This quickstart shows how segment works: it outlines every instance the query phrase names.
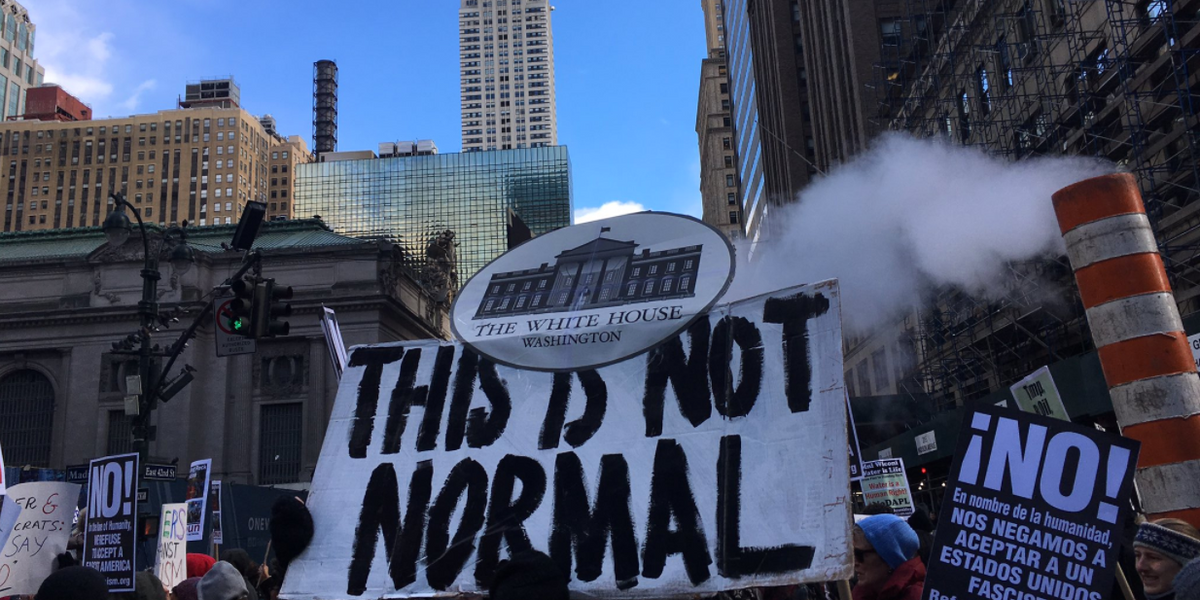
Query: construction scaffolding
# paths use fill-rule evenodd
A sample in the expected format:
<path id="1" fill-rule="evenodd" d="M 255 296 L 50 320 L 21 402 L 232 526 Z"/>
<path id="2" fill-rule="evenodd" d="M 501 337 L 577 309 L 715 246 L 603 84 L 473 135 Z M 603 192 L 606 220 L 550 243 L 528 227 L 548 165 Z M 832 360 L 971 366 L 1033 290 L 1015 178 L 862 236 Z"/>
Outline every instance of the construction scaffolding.
<path id="1" fill-rule="evenodd" d="M 874 68 L 875 127 L 944 138 L 1014 160 L 1047 155 L 1081 155 L 1107 158 L 1137 175 L 1182 315 L 1200 310 L 1200 166 L 1196 95 L 1200 85 L 1200 0 L 877 0 L 883 56 Z M 1009 385 L 1037 367 L 1090 350 L 1091 340 L 1071 272 L 1064 259 L 1010 264 L 1011 284 L 1001 301 L 982 301 L 957 290 L 941 290 L 915 324 L 904 330 L 916 358 L 913 371 L 903 386 L 907 391 L 928 393 L 943 405 L 960 404 Z"/>

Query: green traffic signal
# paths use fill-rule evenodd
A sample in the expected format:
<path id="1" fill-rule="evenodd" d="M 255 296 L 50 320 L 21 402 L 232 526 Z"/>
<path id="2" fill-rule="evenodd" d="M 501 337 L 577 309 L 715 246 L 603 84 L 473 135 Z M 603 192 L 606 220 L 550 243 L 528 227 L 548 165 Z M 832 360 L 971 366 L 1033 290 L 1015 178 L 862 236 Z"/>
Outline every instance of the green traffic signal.
<path id="1" fill-rule="evenodd" d="M 257 337 L 254 330 L 253 317 L 255 312 L 254 297 L 255 286 L 250 282 L 244 279 L 240 279 L 232 283 L 231 289 L 235 296 L 230 305 L 230 327 L 233 333 L 251 338 Z"/>

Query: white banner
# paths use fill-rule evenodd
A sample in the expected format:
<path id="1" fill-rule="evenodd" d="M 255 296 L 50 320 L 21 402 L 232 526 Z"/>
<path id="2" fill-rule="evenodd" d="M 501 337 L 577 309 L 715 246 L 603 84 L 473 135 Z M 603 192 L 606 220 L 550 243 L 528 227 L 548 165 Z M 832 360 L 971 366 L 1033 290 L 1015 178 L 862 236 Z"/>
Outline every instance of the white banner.
<path id="1" fill-rule="evenodd" d="M 185 502 L 175 504 L 163 504 L 159 529 L 159 542 L 155 574 L 168 589 L 172 589 L 180 582 L 187 578 L 186 567 L 187 541 L 187 517 L 188 507 Z"/>
<path id="2" fill-rule="evenodd" d="M 779 292 L 717 308 L 649 352 L 600 369 L 567 374 L 526 371 L 497 365 L 457 344 L 428 341 L 354 348 L 342 379 L 308 500 L 316 530 L 311 546 L 289 568 L 283 596 L 300 599 L 448 596 L 485 590 L 498 561 L 515 551 L 531 547 L 548 553 L 570 575 L 572 590 L 582 595 L 634 597 L 709 594 L 719 590 L 849 578 L 849 473 L 838 289 L 833 281 Z"/>
<path id="3" fill-rule="evenodd" d="M 10 487 L 7 494 L 21 510 L 11 529 L 11 534 L 0 550 L 0 596 L 35 594 L 44 579 L 50 575 L 55 557 L 66 550 L 80 488 L 77 484 L 54 482 L 31 482 Z M 6 520 L 0 515 L 0 521 Z"/>

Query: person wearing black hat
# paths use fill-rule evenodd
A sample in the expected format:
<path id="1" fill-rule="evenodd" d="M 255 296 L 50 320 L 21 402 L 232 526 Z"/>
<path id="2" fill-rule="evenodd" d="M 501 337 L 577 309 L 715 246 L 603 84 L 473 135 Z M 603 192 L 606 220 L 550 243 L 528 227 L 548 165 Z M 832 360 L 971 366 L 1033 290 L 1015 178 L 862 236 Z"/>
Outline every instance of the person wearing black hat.
<path id="1" fill-rule="evenodd" d="M 54 572 L 44 580 L 35 596 L 35 600 L 106 600 L 108 596 L 108 589 L 107 582 L 104 576 L 96 570 L 89 567 L 79 566 L 71 566 Z"/>
<path id="2" fill-rule="evenodd" d="M 500 563 L 493 578 L 489 591 L 489 600 L 569 600 L 568 580 L 553 560 L 544 553 L 534 550 L 528 550 L 516 553 L 511 559 Z"/>

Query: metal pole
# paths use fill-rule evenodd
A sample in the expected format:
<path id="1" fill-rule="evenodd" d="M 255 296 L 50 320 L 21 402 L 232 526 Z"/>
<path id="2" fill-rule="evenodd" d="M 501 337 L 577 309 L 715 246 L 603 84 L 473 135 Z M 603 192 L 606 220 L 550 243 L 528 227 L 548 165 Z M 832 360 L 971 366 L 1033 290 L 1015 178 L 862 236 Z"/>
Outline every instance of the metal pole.
<path id="1" fill-rule="evenodd" d="M 143 283 L 142 299 L 138 304 L 138 310 L 141 326 L 139 356 L 139 374 L 141 381 L 141 392 L 138 402 L 138 413 L 133 417 L 133 449 L 139 456 L 139 471 L 143 470 L 149 459 L 149 418 L 154 406 L 154 391 L 157 385 L 153 371 L 153 346 L 150 334 L 158 314 L 157 285 L 160 278 L 157 254 L 151 252 L 148 234 L 144 223 L 138 210 L 127 202 L 122 195 L 113 195 L 116 208 L 126 207 L 132 212 L 137 221 L 142 239 L 144 251 L 144 266 L 141 272 Z M 136 477 L 140 488 L 143 474 L 139 472 Z"/>

